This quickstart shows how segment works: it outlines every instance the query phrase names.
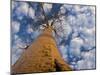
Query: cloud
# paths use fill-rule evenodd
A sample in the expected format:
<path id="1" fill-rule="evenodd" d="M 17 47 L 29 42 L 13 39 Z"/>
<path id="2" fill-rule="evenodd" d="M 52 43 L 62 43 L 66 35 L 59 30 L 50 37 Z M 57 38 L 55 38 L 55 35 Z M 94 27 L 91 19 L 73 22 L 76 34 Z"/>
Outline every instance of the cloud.
<path id="1" fill-rule="evenodd" d="M 35 14 L 35 10 L 34 9 L 33 10 L 31 6 L 29 9 L 29 17 L 32 17 L 30 18 L 35 19 L 36 18 Z"/>
<path id="2" fill-rule="evenodd" d="M 44 3 L 43 6 L 44 10 L 46 13 L 50 12 L 51 8 L 52 8 L 52 4 L 48 3 Z"/>
<path id="3" fill-rule="evenodd" d="M 28 2 L 18 2 L 19 6 L 17 7 L 16 12 L 17 15 L 21 15 L 22 14 L 27 15 L 29 7 L 30 6 L 26 3 Z M 17 2 L 16 3 L 17 5 Z"/>
<path id="4" fill-rule="evenodd" d="M 67 49 L 64 45 L 60 45 L 62 46 L 59 46 L 59 49 L 62 55 L 65 55 L 67 53 Z"/>
<path id="5" fill-rule="evenodd" d="M 78 65 L 77 69 L 80 70 L 85 69 L 83 70 L 88 69 L 94 69 L 95 68 L 94 64 L 95 65 L 93 61 L 85 60 L 80 60 L 79 62 L 78 60 L 77 67 Z"/>
<path id="6" fill-rule="evenodd" d="M 96 65 L 95 60 L 96 62 L 95 55 L 96 57 L 95 53 L 95 49 L 93 49 L 87 52 L 81 52 L 81 55 L 83 59 L 79 60 L 77 63 L 77 68 L 75 68 L 79 70 L 82 69 L 94 69 L 95 67 L 95 63 Z"/>
<path id="7" fill-rule="evenodd" d="M 69 50 L 70 48 L 70 53 L 75 56 L 77 57 L 80 56 L 81 52 L 81 50 L 80 49 L 83 44 L 83 40 L 80 38 L 75 38 L 71 40 L 70 46 Z"/>
<path id="8" fill-rule="evenodd" d="M 19 32 L 20 27 L 20 23 L 17 21 L 12 21 L 12 26 L 11 24 L 12 29 L 12 33 L 16 33 Z"/>
<path id="9" fill-rule="evenodd" d="M 27 33 L 29 34 L 33 33 L 33 30 L 31 25 L 28 25 L 27 28 Z"/>
<path id="10" fill-rule="evenodd" d="M 70 41 L 72 42 L 70 44 L 72 48 L 73 47 L 76 48 L 74 47 L 80 48 L 81 45 L 83 45 L 83 40 L 81 38 L 77 37 L 78 38 L 74 38 Z"/>
<path id="11" fill-rule="evenodd" d="M 82 57 L 85 59 L 90 60 L 94 60 L 95 58 L 95 49 L 93 50 L 91 50 L 87 52 L 81 52 Z"/>
<path id="12" fill-rule="evenodd" d="M 95 31 L 95 27 L 90 29 L 86 28 L 83 28 L 81 32 L 82 32 L 81 36 L 84 40 L 84 45 L 83 46 L 87 48 L 87 49 L 92 47 L 95 46 L 95 38 L 96 40 Z"/>
<path id="13" fill-rule="evenodd" d="M 18 3 L 14 1 L 12 1 L 12 10 L 18 6 Z"/>
<path id="14" fill-rule="evenodd" d="M 73 38 L 68 41 L 72 41 L 70 43 L 70 45 L 68 45 L 68 51 L 66 48 L 67 52 L 70 52 L 70 58 L 67 59 L 71 60 L 70 62 L 70 66 L 75 69 L 91 69 L 95 68 L 95 52 L 90 53 L 92 52 L 88 51 L 90 52 L 84 52 L 86 53 L 81 52 L 80 48 L 83 46 L 84 46 L 86 50 L 87 50 L 95 46 L 95 8 L 91 6 L 74 5 L 68 5 L 64 4 L 60 9 L 60 12 L 58 12 L 64 14 L 67 12 L 68 12 L 67 14 L 70 14 L 67 16 L 65 16 L 64 20 L 66 21 L 65 23 L 70 26 L 71 30 L 68 30 L 70 33 L 72 29 L 73 30 L 72 37 Z M 68 54 L 63 54 L 65 55 L 61 55 L 63 56 L 67 57 L 65 56 Z M 63 51 L 63 48 L 60 50 Z M 82 58 L 81 60 L 78 58 Z M 73 60 L 77 60 L 77 64 L 76 61 Z M 93 50 L 95 51 L 95 49 Z M 72 56 L 74 57 L 71 57 Z"/>
<path id="15" fill-rule="evenodd" d="M 66 19 L 67 23 L 68 23 L 72 26 L 74 26 L 73 29 L 75 26 L 77 30 L 78 28 L 77 27 L 82 26 L 83 27 L 92 28 L 95 24 L 95 8 L 91 6 L 87 6 L 77 5 L 63 5 L 61 8 L 60 12 L 64 12 L 62 13 L 67 12 L 66 14 L 67 16 L 66 15 L 67 21 Z"/>

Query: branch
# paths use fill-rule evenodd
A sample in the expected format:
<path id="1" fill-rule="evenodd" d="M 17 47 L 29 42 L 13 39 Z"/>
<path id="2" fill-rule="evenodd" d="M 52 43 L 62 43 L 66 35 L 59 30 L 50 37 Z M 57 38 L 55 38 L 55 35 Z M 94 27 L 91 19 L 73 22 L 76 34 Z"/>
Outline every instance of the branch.
<path id="1" fill-rule="evenodd" d="M 31 45 L 27 45 L 23 47 L 19 46 L 19 49 L 25 49 L 23 50 L 29 49 L 27 48 Z"/>
<path id="2" fill-rule="evenodd" d="M 96 48 L 95 46 L 91 47 L 90 49 L 86 49 L 83 47 L 81 47 L 81 51 L 86 51 L 87 52 Z"/>
<path id="3" fill-rule="evenodd" d="M 48 21 L 48 17 L 46 15 L 43 7 L 43 3 L 40 3 L 41 9 L 42 9 L 42 13 L 44 16 L 44 20 L 45 20 L 47 25 L 49 25 Z"/>
<path id="4" fill-rule="evenodd" d="M 52 20 L 53 20 L 51 24 L 51 26 L 56 22 L 58 22 L 55 20 L 60 20 L 61 22 L 60 17 L 64 16 L 64 14 L 60 14 L 56 13 L 58 14 L 54 14 L 54 16 Z"/>

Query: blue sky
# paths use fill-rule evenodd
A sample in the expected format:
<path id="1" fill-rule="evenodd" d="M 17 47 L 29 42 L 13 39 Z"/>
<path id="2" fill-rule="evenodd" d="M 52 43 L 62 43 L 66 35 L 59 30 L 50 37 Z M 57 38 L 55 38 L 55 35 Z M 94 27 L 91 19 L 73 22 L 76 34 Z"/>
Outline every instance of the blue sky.
<path id="1" fill-rule="evenodd" d="M 43 7 L 45 12 L 46 16 L 48 16 L 48 21 L 51 22 L 54 17 L 52 16 L 55 14 L 62 15 L 58 17 L 60 18 L 55 18 L 56 22 L 55 21 L 54 26 L 57 32 L 57 37 L 54 33 L 54 36 L 57 42 L 57 45 L 63 59 L 70 64 L 71 67 L 75 70 L 90 69 L 94 69 L 95 67 L 95 62 L 96 60 L 95 58 L 96 54 L 95 56 L 96 49 L 95 51 L 96 46 L 95 42 L 96 36 L 95 37 L 96 32 L 95 27 L 95 6 L 80 5 L 64 4 L 48 3 L 44 3 Z M 41 29 L 42 31 L 43 27 L 42 25 L 45 24 L 43 15 L 41 12 L 41 8 L 37 2 L 28 2 L 12 1 L 12 14 L 11 18 L 12 22 L 11 25 L 11 33 L 12 41 L 11 39 L 12 45 L 12 64 L 14 64 L 18 59 L 24 50 L 21 48 L 25 48 L 25 46 L 30 45 L 36 39 L 39 34 L 41 34 Z"/>

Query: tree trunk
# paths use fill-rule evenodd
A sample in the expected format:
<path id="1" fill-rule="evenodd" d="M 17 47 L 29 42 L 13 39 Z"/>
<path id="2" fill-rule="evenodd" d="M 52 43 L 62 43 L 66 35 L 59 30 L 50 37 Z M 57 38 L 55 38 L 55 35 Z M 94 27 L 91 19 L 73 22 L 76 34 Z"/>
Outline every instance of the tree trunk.
<path id="1" fill-rule="evenodd" d="M 60 55 L 59 51 L 58 51 L 54 37 L 52 35 L 52 29 L 48 28 L 46 28 L 42 33 L 27 49 L 28 50 L 25 50 L 19 59 L 12 67 L 12 73 L 16 74 L 25 73 L 32 73 L 37 72 L 35 73 L 40 72 L 48 72 L 63 71 L 67 71 L 72 70 L 67 63 L 66 64 Z"/>

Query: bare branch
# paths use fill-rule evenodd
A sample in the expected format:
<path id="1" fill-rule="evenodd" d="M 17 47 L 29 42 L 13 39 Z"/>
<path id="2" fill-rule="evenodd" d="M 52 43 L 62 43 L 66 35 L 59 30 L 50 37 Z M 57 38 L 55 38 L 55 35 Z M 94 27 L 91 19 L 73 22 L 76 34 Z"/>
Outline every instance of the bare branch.
<path id="1" fill-rule="evenodd" d="M 60 14 L 56 13 L 58 14 L 54 14 L 53 21 L 52 20 L 51 26 L 57 21 L 55 20 L 59 20 L 60 22 L 60 19 L 58 19 L 64 15 L 65 14 Z"/>
<path id="2" fill-rule="evenodd" d="M 82 53 L 83 51 L 88 52 L 91 50 L 95 49 L 97 47 L 94 46 L 88 49 L 83 47 L 81 47 L 81 49 Z"/>
<path id="3" fill-rule="evenodd" d="M 49 25 L 48 21 L 48 17 L 46 15 L 43 7 L 43 3 L 40 3 L 41 9 L 42 9 L 42 13 L 44 16 L 44 20 L 45 20 L 47 25 Z"/>

